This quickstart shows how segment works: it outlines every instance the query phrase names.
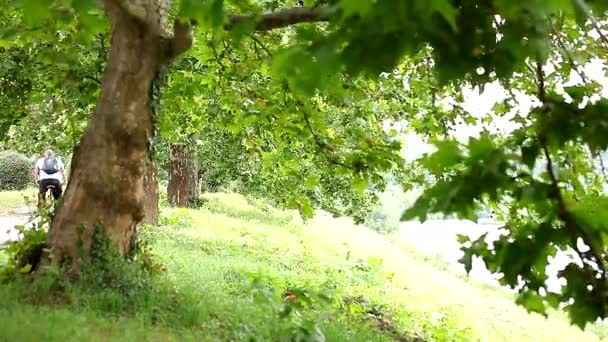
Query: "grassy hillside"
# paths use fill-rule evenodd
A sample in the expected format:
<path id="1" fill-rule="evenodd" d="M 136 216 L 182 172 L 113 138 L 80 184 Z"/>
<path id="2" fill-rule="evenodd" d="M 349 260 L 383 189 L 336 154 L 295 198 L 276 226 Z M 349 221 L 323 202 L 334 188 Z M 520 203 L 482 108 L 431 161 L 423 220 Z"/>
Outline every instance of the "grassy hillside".
<path id="1" fill-rule="evenodd" d="M 249 203 L 238 195 L 217 194 L 207 196 L 208 200 L 200 210 L 164 209 L 162 227 L 146 228 L 142 234 L 167 270 L 159 279 L 145 280 L 134 271 L 98 282 L 95 286 L 65 283 L 52 273 L 39 278 L 32 284 L 3 286 L 0 290 L 0 340 L 48 340 L 52 341 L 119 340 L 181 341 L 186 340 L 288 340 L 292 337 L 311 340 L 323 334 L 328 341 L 408 341 L 417 336 L 427 341 L 599 341 L 598 335 L 581 331 L 559 318 L 545 319 L 516 307 L 504 292 L 478 286 L 439 268 L 407 249 L 347 220 L 321 216 L 305 225 L 290 213 L 276 211 L 257 203 Z M 56 299 L 56 286 L 61 286 L 62 294 Z M 19 200 L 14 193 L 1 198 Z"/>

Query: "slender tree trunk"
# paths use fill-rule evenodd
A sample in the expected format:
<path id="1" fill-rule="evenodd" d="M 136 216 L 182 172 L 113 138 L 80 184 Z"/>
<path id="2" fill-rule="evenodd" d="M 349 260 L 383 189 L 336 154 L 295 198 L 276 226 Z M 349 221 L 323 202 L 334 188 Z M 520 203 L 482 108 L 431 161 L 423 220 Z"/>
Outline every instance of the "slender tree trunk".
<path id="1" fill-rule="evenodd" d="M 171 144 L 169 147 L 169 182 L 167 191 L 169 203 L 174 206 L 185 207 L 192 203 L 199 195 L 199 182 L 198 171 L 199 167 L 195 149 L 190 144 Z"/>
<path id="2" fill-rule="evenodd" d="M 159 225 L 159 197 L 158 174 L 157 163 L 153 160 L 151 160 L 146 163 L 146 172 L 144 176 L 144 218 L 142 223 L 152 225 Z"/>
<path id="3" fill-rule="evenodd" d="M 50 263 L 56 265 L 68 259 L 73 272 L 78 273 L 81 255 L 88 255 L 96 225 L 100 225 L 104 235 L 112 241 L 115 248 L 124 255 L 128 252 L 137 225 L 144 217 L 144 185 L 145 159 L 154 125 L 151 108 L 151 86 L 161 67 L 168 48 L 174 42 L 161 37 L 158 16 L 158 2 L 139 2 L 145 12 L 143 17 L 131 8 L 120 6 L 126 2 L 105 0 L 106 11 L 111 23 L 112 35 L 108 61 L 103 77 L 101 93 L 91 122 L 74 155 L 71 180 L 54 218 L 47 239 Z"/>

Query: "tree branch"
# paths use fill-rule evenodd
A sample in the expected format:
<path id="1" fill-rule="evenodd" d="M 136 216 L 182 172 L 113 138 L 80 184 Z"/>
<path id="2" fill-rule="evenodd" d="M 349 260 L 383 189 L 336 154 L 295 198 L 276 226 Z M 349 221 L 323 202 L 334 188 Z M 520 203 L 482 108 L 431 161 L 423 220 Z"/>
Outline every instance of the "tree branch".
<path id="1" fill-rule="evenodd" d="M 584 0 L 575 0 L 576 5 L 581 9 L 582 9 L 584 13 L 588 20 L 590 20 L 593 27 L 595 29 L 603 43 L 608 47 L 608 37 L 603 33 L 599 24 L 595 16 L 593 16 L 590 10 Z"/>
<path id="2" fill-rule="evenodd" d="M 544 73 L 542 69 L 542 64 L 539 62 L 537 62 L 535 71 L 538 84 L 538 93 L 537 95 L 540 101 L 545 105 L 547 104 L 546 91 L 546 86 Z"/>
<path id="3" fill-rule="evenodd" d="M 345 168 L 350 168 L 349 166 L 342 162 L 334 155 L 328 152 L 329 147 L 326 143 L 322 141 L 313 128 L 310 122 L 307 112 L 303 111 L 305 123 L 315 142 L 318 146 L 320 152 L 324 154 L 327 160 L 333 164 L 341 166 Z"/>
<path id="4" fill-rule="evenodd" d="M 603 33 L 599 24 L 595 18 L 593 17 L 591 17 L 592 23 L 593 26 L 596 31 L 600 37 L 605 46 L 608 47 L 608 37 Z"/>
<path id="5" fill-rule="evenodd" d="M 601 252 L 597 247 L 587 227 L 580 224 L 568 209 L 564 198 L 559 187 L 558 179 L 554 172 L 554 165 L 544 137 L 540 136 L 540 142 L 544 155 L 547 161 L 546 166 L 546 170 L 549 175 L 551 182 L 551 187 L 558 205 L 558 217 L 564 222 L 566 229 L 572 231 L 572 247 L 579 256 L 582 262 L 586 260 L 591 260 L 595 262 L 601 276 L 602 284 L 605 284 L 608 276 L 608 274 L 601 257 Z M 584 252 L 576 245 L 578 236 L 589 248 L 589 252 Z M 589 264 L 584 264 L 586 268 Z"/>
<path id="6" fill-rule="evenodd" d="M 259 38 L 258 38 L 253 34 L 249 34 L 249 37 L 258 45 L 268 54 L 268 56 L 272 57 L 272 52 L 263 44 Z"/>
<path id="7" fill-rule="evenodd" d="M 600 165 L 602 174 L 603 174 L 604 178 L 607 178 L 605 165 L 601 152 L 599 152 L 598 155 Z"/>
<path id="8" fill-rule="evenodd" d="M 571 246 L 581 259 L 585 268 L 589 269 L 589 264 L 585 263 L 585 259 L 595 262 L 601 277 L 594 285 L 594 291 L 599 290 L 597 293 L 604 293 L 605 288 L 608 277 L 608 273 L 603 261 L 601 251 L 594 242 L 592 235 L 587 226 L 581 224 L 569 210 L 564 197 L 560 189 L 558 176 L 554 173 L 554 164 L 549 149 L 545 133 L 543 128 L 537 137 L 539 143 L 546 159 L 546 171 L 550 177 L 551 198 L 557 202 L 557 217 L 564 222 L 566 231 L 570 234 L 572 246 Z M 536 76 L 538 88 L 538 98 L 546 108 L 548 101 L 546 91 L 545 76 L 543 72 L 541 62 L 536 62 Z M 580 238 L 589 247 L 589 251 L 585 252 L 580 249 L 577 245 L 577 238 Z"/>
<path id="9" fill-rule="evenodd" d="M 556 38 L 558 46 L 563 50 L 564 54 L 570 65 L 581 78 L 584 83 L 588 83 L 587 78 L 583 72 L 579 70 L 579 65 L 575 62 L 573 57 L 570 51 L 566 46 L 561 36 L 562 34 L 560 26 L 559 30 L 554 24 L 550 17 L 547 18 L 551 26 Z"/>
<path id="10" fill-rule="evenodd" d="M 102 84 L 101 80 L 95 77 L 89 75 L 85 75 L 84 78 L 87 79 L 88 79 L 95 82 L 96 84 L 100 85 Z"/>
<path id="11" fill-rule="evenodd" d="M 298 7 L 283 9 L 276 12 L 266 13 L 258 16 L 246 15 L 229 15 L 229 22 L 224 25 L 224 29 L 229 30 L 234 29 L 237 25 L 251 22 L 255 23 L 255 31 L 266 31 L 278 28 L 281 28 L 301 23 L 312 22 L 327 22 L 331 16 L 336 13 L 338 8 L 335 6 L 319 6 L 317 7 Z"/>

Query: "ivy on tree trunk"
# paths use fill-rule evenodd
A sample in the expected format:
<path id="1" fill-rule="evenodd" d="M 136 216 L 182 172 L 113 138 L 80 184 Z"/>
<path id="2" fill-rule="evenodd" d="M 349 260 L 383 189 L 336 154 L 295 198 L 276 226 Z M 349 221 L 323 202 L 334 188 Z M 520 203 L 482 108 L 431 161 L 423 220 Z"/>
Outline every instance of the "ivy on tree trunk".
<path id="1" fill-rule="evenodd" d="M 91 123 L 81 140 L 78 150 L 75 154 L 70 184 L 57 211 L 48 234 L 49 258 L 51 264 L 56 265 L 68 260 L 73 272 L 78 273 L 81 257 L 90 254 L 91 243 L 96 225 L 101 225 L 103 234 L 110 239 L 117 250 L 124 255 L 128 252 L 138 224 L 145 216 L 145 197 L 144 186 L 145 162 L 154 130 L 152 83 L 158 76 L 162 68 L 171 58 L 188 49 L 191 44 L 191 35 L 185 25 L 175 24 L 175 36 L 167 39 L 164 32 L 164 14 L 161 8 L 169 8 L 164 2 L 144 2 L 136 10 L 126 2 L 106 0 L 104 5 L 112 27 L 112 34 L 109 55 L 102 82 L 101 91 Z"/>

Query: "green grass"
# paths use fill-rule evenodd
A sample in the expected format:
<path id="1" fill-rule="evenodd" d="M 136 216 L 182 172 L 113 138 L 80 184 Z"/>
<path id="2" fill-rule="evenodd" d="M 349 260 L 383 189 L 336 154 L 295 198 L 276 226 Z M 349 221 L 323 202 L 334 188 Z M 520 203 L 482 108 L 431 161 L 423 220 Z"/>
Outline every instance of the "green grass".
<path id="1" fill-rule="evenodd" d="M 42 276 L 28 286 L 17 283 L 0 288 L 0 340 L 97 341 L 163 341 L 202 340 L 206 341 L 247 340 L 287 340 L 305 330 L 313 332 L 315 324 L 330 341 L 388 341 L 407 335 L 418 335 L 429 341 L 599 341 L 598 335 L 571 327 L 561 316 L 546 318 L 525 312 L 499 290 L 477 285 L 446 271 L 403 247 L 365 228 L 353 225 L 350 220 L 320 217 L 305 225 L 291 212 L 281 212 L 233 194 L 206 195 L 208 200 L 200 210 L 164 209 L 163 227 L 147 228 L 143 234 L 167 270 L 161 278 L 144 282 L 140 276 L 122 276 L 92 288 L 85 285 L 64 283 L 61 298 L 54 300 L 52 288 L 58 283 L 54 275 Z M 279 312 L 292 304 L 281 300 L 281 295 L 287 288 L 308 291 L 299 295 L 300 303 L 311 302 L 297 309 L 299 314 L 281 318 Z"/>
<path id="2" fill-rule="evenodd" d="M 0 192 L 0 214 L 11 214 L 22 208 L 31 206 L 33 202 L 35 204 L 37 190 L 33 188 L 28 189 L 19 191 L 6 191 Z"/>
<path id="3" fill-rule="evenodd" d="M 93 340 L 102 341 L 127 341 L 134 340 L 157 341 L 174 341 L 195 340 L 194 336 L 190 334 L 180 335 L 170 330 L 151 326 L 135 319 L 104 317 L 99 314 L 88 311 L 73 311 L 57 308 L 42 308 L 26 306 L 17 308 L 4 307 L 0 308 L 0 340 L 7 341 L 89 341 Z"/>

